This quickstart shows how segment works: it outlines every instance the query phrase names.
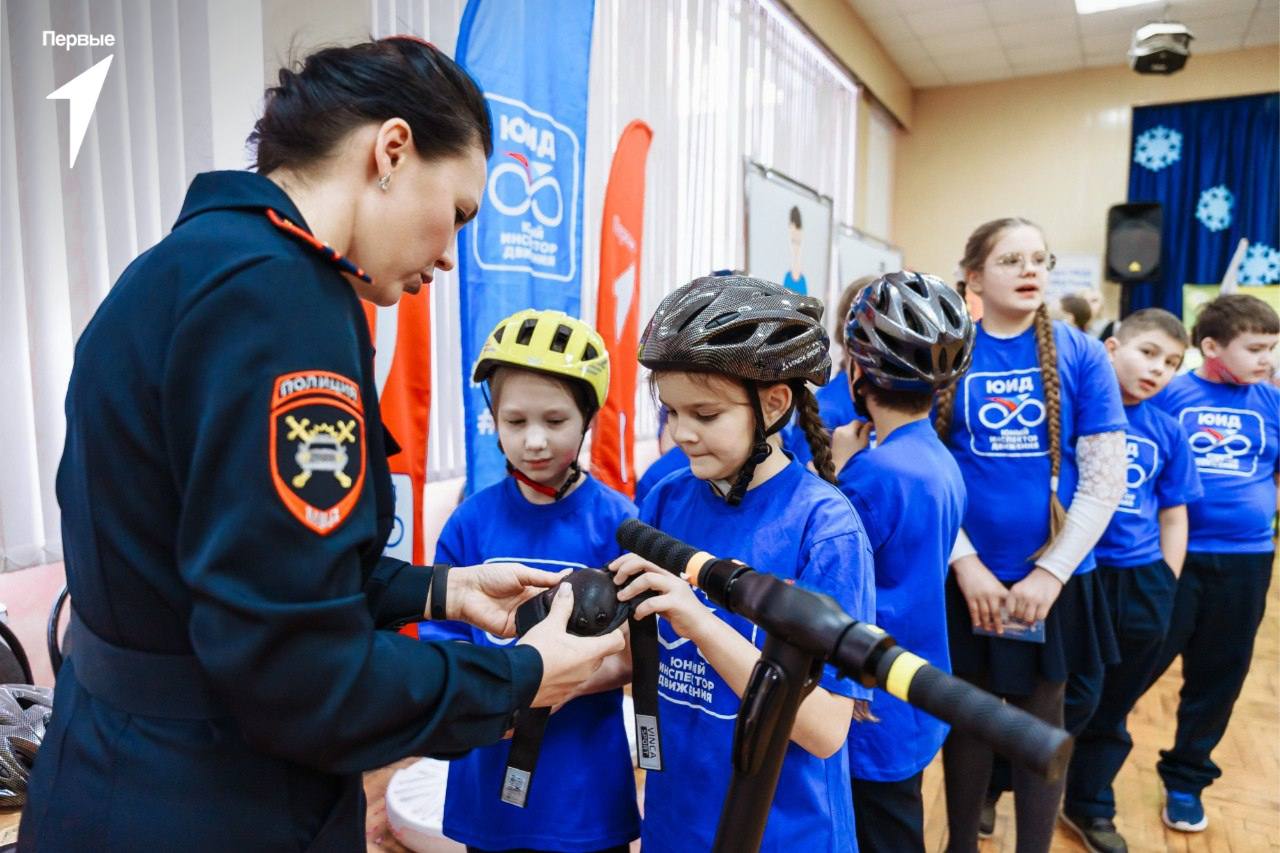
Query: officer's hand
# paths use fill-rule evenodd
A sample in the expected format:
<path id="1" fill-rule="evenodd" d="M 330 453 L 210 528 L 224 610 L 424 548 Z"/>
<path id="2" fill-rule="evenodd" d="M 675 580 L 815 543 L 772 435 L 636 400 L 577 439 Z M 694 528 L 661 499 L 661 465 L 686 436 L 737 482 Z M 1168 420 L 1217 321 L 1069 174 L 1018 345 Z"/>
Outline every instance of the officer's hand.
<path id="1" fill-rule="evenodd" d="M 626 646 L 621 627 L 601 637 L 580 637 L 568 634 L 566 628 L 573 607 L 573 589 L 566 583 L 558 591 L 546 618 L 529 630 L 518 643 L 536 648 L 542 659 L 543 677 L 531 707 L 549 707 L 561 704 L 574 696 L 582 684 L 588 680 L 608 656 L 622 651 Z"/>
<path id="2" fill-rule="evenodd" d="M 497 636 L 504 637 L 516 636 L 515 614 L 521 604 L 548 588 L 555 586 L 570 570 L 554 573 L 531 568 L 517 563 L 493 563 L 475 566 L 455 568 L 449 571 L 446 615 L 451 619 L 459 619 Z"/>

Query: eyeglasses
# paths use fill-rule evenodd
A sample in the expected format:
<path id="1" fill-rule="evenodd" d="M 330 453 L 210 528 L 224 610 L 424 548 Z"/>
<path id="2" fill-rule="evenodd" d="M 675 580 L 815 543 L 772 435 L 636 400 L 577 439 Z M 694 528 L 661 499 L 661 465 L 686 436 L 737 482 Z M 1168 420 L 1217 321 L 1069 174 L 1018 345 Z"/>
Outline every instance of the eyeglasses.
<path id="1" fill-rule="evenodd" d="M 1027 266 L 1050 271 L 1056 267 L 1056 258 L 1054 254 L 1043 252 L 1032 253 L 1029 258 L 1019 253 L 1009 253 L 996 257 L 993 262 L 999 269 L 1009 272 L 1020 271 Z"/>

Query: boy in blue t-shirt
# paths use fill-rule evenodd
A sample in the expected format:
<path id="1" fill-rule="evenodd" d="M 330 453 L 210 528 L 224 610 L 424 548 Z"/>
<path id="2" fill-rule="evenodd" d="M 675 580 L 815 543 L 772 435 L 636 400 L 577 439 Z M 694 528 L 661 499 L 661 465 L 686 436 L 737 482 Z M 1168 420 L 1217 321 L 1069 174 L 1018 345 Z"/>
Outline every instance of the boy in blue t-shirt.
<path id="1" fill-rule="evenodd" d="M 633 503 L 578 469 L 577 462 L 584 434 L 608 391 L 608 356 L 602 340 L 586 323 L 556 311 L 523 311 L 499 323 L 478 358 L 472 380 L 488 382 L 499 441 L 512 475 L 465 500 L 448 519 L 437 544 L 435 561 L 457 565 L 512 561 L 550 570 L 602 567 L 622 553 L 614 538 L 619 523 L 638 514 Z M 633 772 L 623 717 L 621 684 L 627 680 L 629 666 L 612 669 L 612 658 L 578 694 L 550 717 L 524 809 L 500 801 L 511 741 L 475 750 L 450 764 L 443 823 L 444 834 L 476 851 L 523 849 L 577 853 L 626 851 L 640 831 Z M 454 622 L 453 637 L 484 645 L 504 645 L 513 642 Z M 448 638 L 434 622 L 428 638 Z"/>
<path id="2" fill-rule="evenodd" d="M 1202 488 L 1179 424 L 1170 415 L 1144 402 L 1163 390 L 1179 369 L 1189 340 L 1180 320 L 1162 308 L 1140 310 L 1126 318 L 1106 344 L 1119 383 L 1128 423 L 1126 493 L 1095 549 L 1098 576 L 1105 590 L 1121 660 L 1099 677 L 1072 676 L 1067 684 L 1065 718 L 1068 730 L 1079 731 L 1069 772 L 1062 817 L 1094 851 L 1121 853 L 1127 849 L 1113 822 L 1116 810 L 1112 783 L 1133 745 L 1126 726 L 1127 716 L 1150 683 L 1168 627 L 1187 544 L 1187 505 L 1202 497 Z"/>
<path id="3" fill-rule="evenodd" d="M 838 483 L 862 520 L 875 558 L 876 622 L 905 647 L 950 672 L 946 622 L 945 583 L 950 554 L 965 512 L 966 492 L 960 469 L 928 420 L 935 391 L 950 384 L 968 368 L 975 332 L 959 294 L 935 277 L 895 272 L 867 283 L 847 312 L 844 339 L 854 404 L 863 419 L 838 427 L 833 436 L 833 460 L 839 472 Z M 884 692 L 877 692 L 868 707 L 856 706 L 848 741 L 858 846 L 862 853 L 924 851 L 922 775 L 946 738 L 948 725 Z M 875 449 L 865 449 L 872 426 L 879 437 Z"/>
<path id="4" fill-rule="evenodd" d="M 1174 830 L 1201 832 L 1208 824 L 1199 795 L 1221 772 L 1209 756 L 1226 730 L 1234 704 L 1248 672 L 1256 633 L 1264 612 L 1275 549 L 1272 526 L 1277 507 L 1277 463 L 1280 458 L 1280 391 L 1268 383 L 1272 373 L 1271 353 L 1280 339 L 1280 319 L 1272 308 L 1255 297 L 1237 294 L 1219 297 L 1201 308 L 1191 336 L 1205 358 L 1202 368 L 1175 378 L 1154 403 L 1178 419 L 1202 480 L 1204 497 L 1188 507 L 1190 529 L 1187 558 L 1178 588 L 1167 637 L 1152 678 L 1153 682 L 1181 654 L 1183 678 L 1174 748 L 1162 752 L 1157 768 L 1167 792 L 1163 820 Z"/>

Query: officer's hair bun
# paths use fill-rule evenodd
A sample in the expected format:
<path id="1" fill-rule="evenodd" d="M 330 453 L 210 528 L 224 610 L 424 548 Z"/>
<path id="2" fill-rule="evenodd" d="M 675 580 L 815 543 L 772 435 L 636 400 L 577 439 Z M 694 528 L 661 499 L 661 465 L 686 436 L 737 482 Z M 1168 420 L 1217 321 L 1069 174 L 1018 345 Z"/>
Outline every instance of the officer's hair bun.
<path id="1" fill-rule="evenodd" d="M 492 152 L 491 123 L 487 106 L 477 85 L 455 62 L 431 45 L 414 37 L 397 36 L 347 47 L 326 48 L 310 55 L 294 69 L 281 68 L 276 86 L 266 89 L 264 111 L 247 141 L 256 151 L 256 171 L 265 174 L 279 168 L 304 169 L 326 158 L 342 138 L 360 125 L 400 117 L 410 125 L 418 152 L 426 159 L 463 153 L 472 145 L 481 144 L 487 158 Z"/>

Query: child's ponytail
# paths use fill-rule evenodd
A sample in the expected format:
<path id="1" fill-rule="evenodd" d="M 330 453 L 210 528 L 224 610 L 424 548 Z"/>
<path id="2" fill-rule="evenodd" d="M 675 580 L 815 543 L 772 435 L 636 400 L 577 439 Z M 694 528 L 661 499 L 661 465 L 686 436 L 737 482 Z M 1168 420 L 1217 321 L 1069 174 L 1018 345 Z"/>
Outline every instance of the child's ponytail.
<path id="1" fill-rule="evenodd" d="M 821 419 L 817 400 L 813 393 L 803 381 L 792 384 L 792 389 L 800 426 L 804 433 L 813 457 L 814 466 L 819 476 L 831 483 L 836 483 L 836 478 L 830 445 L 830 435 Z"/>
<path id="2" fill-rule="evenodd" d="M 1050 516 L 1049 535 L 1045 542 L 1029 559 L 1034 560 L 1043 554 L 1057 537 L 1065 522 L 1066 512 L 1058 496 L 1058 484 L 1061 465 L 1061 406 L 1060 379 L 1057 367 L 1057 354 L 1052 322 L 1046 306 L 1042 303 L 1035 313 L 1034 327 L 1040 371 L 1046 408 L 1046 419 L 1051 469 L 1050 474 Z"/>

